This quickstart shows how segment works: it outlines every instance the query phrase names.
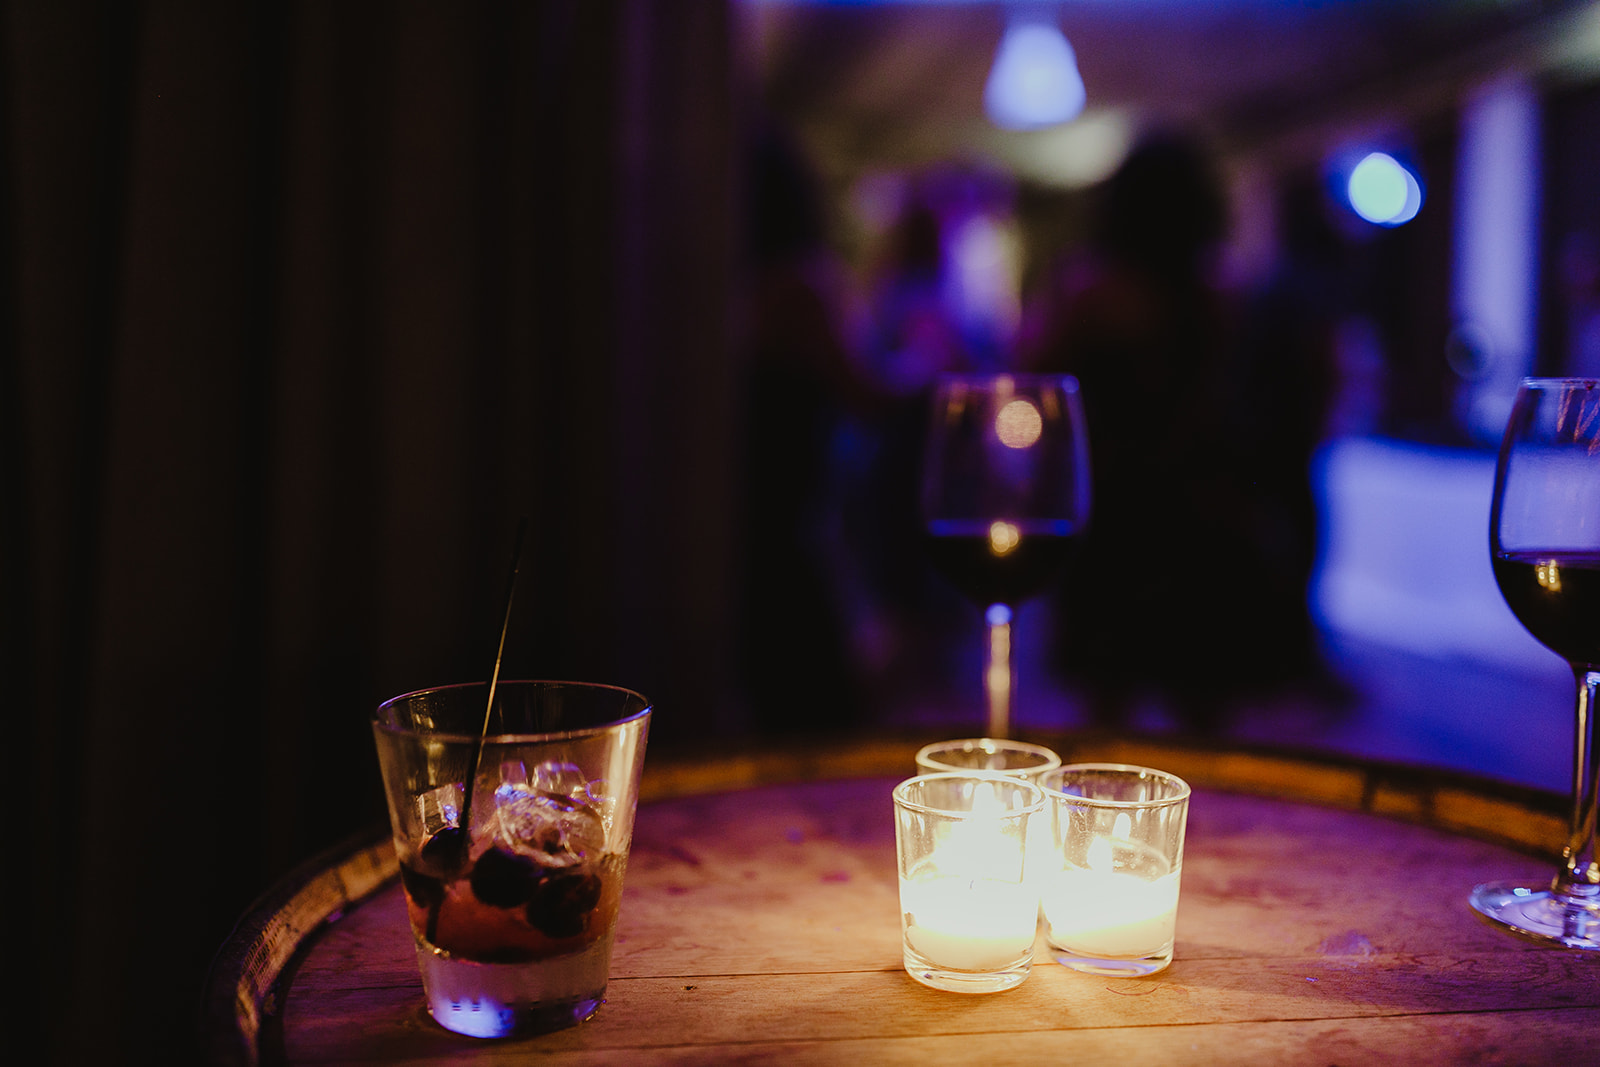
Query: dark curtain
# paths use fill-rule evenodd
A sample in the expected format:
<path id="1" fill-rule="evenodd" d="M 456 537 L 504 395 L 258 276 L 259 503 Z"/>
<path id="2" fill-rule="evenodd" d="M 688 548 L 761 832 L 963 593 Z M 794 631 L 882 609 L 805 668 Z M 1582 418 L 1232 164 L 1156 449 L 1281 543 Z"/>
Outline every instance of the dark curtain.
<path id="1" fill-rule="evenodd" d="M 192 1044 L 205 965 L 249 901 L 299 861 L 385 816 L 366 716 L 378 700 L 415 688 L 489 675 L 517 520 L 530 524 L 503 675 L 584 678 L 636 687 L 657 701 L 653 743 L 690 739 L 726 724 L 735 372 L 727 325 L 734 238 L 733 22 L 726 0 L 548 0 L 473 4 L 80 2 L 9 3 L 0 26 L 0 464 L 4 682 L 22 830 L 6 857 L 8 941 L 26 991 L 17 1033 L 45 1031 L 58 1062 L 180 1062 Z"/>

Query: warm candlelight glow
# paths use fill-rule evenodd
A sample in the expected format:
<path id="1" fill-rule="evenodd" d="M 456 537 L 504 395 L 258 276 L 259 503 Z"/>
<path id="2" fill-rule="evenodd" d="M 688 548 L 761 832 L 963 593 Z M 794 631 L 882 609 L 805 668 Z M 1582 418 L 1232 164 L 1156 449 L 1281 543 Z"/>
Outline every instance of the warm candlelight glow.
<path id="1" fill-rule="evenodd" d="M 1021 873 L 1014 825 L 1009 832 L 1003 818 L 1009 809 L 995 784 L 979 780 L 971 785 L 969 813 L 973 817 L 950 822 L 938 827 L 936 833 L 937 843 L 923 865 L 941 875 L 964 880 L 997 878 L 1014 880 Z"/>
<path id="2" fill-rule="evenodd" d="M 901 902 L 906 914 L 906 940 L 916 952 L 938 965 L 958 970 L 981 971 L 1005 968 L 1027 954 L 1034 940 L 1038 900 L 1027 883 L 941 873 L 943 860 L 937 856 L 900 883 Z"/>
<path id="3" fill-rule="evenodd" d="M 897 787 L 897 845 L 900 856 L 899 887 L 907 971 L 916 979 L 935 988 L 987 993 L 1013 987 L 1025 977 L 1031 964 L 1039 911 L 1038 887 L 1027 874 L 1031 820 L 1042 811 L 1044 796 L 1031 782 L 1003 776 L 944 773 L 915 777 Z"/>
<path id="4" fill-rule="evenodd" d="M 1041 779 L 1054 803 L 1054 853 L 1050 871 L 1039 875 L 1042 912 L 1050 944 L 1058 962 L 1093 973 L 1132 976 L 1151 974 L 1167 966 L 1172 958 L 1182 861 L 1182 846 L 1189 790 L 1184 782 L 1162 772 L 1127 765 L 1083 764 L 1062 767 Z"/>
<path id="5" fill-rule="evenodd" d="M 965 970 L 983 970 L 1005 966 L 1026 953 L 1034 938 L 1038 899 L 1031 885 L 1020 880 L 1022 872 L 1016 830 L 1002 819 L 1009 809 L 997 783 L 977 780 L 970 785 L 970 817 L 941 826 L 938 845 L 901 886 L 902 905 L 907 913 L 907 938 L 919 953 L 944 966 Z"/>
<path id="6" fill-rule="evenodd" d="M 1114 845 L 1104 837 L 1089 845 L 1090 868 L 1068 867 L 1047 879 L 1043 888 L 1042 905 L 1053 943 L 1069 946 L 1079 954 L 1110 958 L 1136 958 L 1157 954 L 1173 943 L 1179 891 L 1179 871 L 1165 871 L 1165 860 L 1150 852 L 1143 867 L 1163 871 L 1153 878 L 1117 869 L 1112 858 Z"/>

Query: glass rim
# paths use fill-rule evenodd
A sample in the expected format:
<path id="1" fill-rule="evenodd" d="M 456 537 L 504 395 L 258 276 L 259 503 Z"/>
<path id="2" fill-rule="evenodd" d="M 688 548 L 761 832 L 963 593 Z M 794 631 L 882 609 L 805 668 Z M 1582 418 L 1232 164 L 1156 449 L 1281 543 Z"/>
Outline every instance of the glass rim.
<path id="1" fill-rule="evenodd" d="M 654 703 L 637 691 L 613 684 L 561 679 L 508 679 L 495 682 L 496 690 L 534 686 L 612 692 L 637 700 L 642 706 L 638 710 L 595 725 L 547 732 L 522 732 L 481 734 L 456 731 L 419 729 L 398 726 L 383 720 L 384 710 L 410 700 L 435 694 L 459 692 L 472 689 L 487 690 L 489 683 L 485 681 L 457 683 L 422 688 L 391 697 L 379 703 L 372 711 L 370 721 L 374 728 L 394 735 L 424 737 L 444 743 L 475 743 L 481 740 L 497 744 L 529 743 L 597 736 L 619 727 L 650 717 Z"/>
<path id="2" fill-rule="evenodd" d="M 951 768 L 956 773 L 966 770 L 985 772 L 992 771 L 1014 777 L 1017 772 L 1025 771 L 1031 774 L 1041 774 L 1062 766 L 1060 756 L 1048 747 L 1028 742 L 1000 738 L 977 737 L 954 739 L 926 744 L 916 753 L 915 762 L 920 766 L 926 757 L 932 762 L 931 753 L 942 750 L 997 752 L 1007 748 L 1043 757 L 1040 765 L 996 771 L 992 768 Z M 989 750 L 982 749 L 983 745 L 1000 746 Z M 959 748 L 955 746 L 974 746 L 969 748 Z"/>
<path id="3" fill-rule="evenodd" d="M 1600 387 L 1600 377 L 1579 376 L 1533 377 L 1523 377 L 1519 382 L 1519 388 L 1541 388 L 1582 386 L 1586 388 L 1595 388 Z"/>
<path id="4" fill-rule="evenodd" d="M 1069 373 L 1055 373 L 1035 371 L 940 371 L 934 377 L 935 385 L 958 384 L 984 386 L 1004 379 L 1018 385 L 1035 386 L 1046 384 L 1059 384 L 1065 392 L 1076 393 L 1081 389 L 1078 377 Z"/>
<path id="5" fill-rule="evenodd" d="M 1000 821 L 1041 812 L 1047 799 L 1044 789 L 1033 782 L 1010 774 L 974 770 L 920 774 L 904 780 L 895 786 L 892 795 L 895 806 L 921 814 L 931 814 L 951 818 L 980 819 Z M 907 795 L 908 788 L 931 781 L 954 779 L 993 782 L 1024 789 L 1036 795 L 1024 807 L 995 812 L 975 812 L 969 809 L 954 809 L 912 800 Z"/>
<path id="6" fill-rule="evenodd" d="M 1048 796 L 1096 807 L 1124 809 L 1144 809 L 1162 807 L 1188 801 L 1193 790 L 1185 780 L 1169 772 L 1138 765 L 1118 763 L 1076 763 L 1065 764 L 1046 773 L 1039 782 L 1039 786 Z M 1132 777 L 1158 779 L 1176 788 L 1171 796 L 1141 800 L 1121 800 L 1103 797 L 1087 797 L 1053 788 L 1045 784 L 1043 779 L 1061 775 L 1071 771 L 1121 772 Z"/>

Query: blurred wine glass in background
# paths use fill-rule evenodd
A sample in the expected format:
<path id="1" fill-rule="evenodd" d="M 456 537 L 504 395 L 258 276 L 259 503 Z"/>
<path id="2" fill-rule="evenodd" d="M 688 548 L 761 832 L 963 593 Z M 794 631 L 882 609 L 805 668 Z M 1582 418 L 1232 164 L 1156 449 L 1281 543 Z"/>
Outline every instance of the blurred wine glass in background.
<path id="1" fill-rule="evenodd" d="M 1067 561 L 1073 538 L 1088 522 L 1090 506 L 1088 447 L 1076 378 L 1066 375 L 968 374 L 941 376 L 934 390 L 925 451 L 921 499 L 925 546 L 934 568 L 986 613 L 987 633 L 984 679 L 987 698 L 987 736 L 1009 737 L 1013 683 L 1010 624 L 1015 607 L 1050 585 Z"/>

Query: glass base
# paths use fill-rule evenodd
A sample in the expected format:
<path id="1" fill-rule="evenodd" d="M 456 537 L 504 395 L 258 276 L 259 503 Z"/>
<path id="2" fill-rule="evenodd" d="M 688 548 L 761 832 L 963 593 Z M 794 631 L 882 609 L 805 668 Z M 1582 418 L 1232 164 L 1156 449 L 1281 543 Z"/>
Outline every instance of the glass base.
<path id="1" fill-rule="evenodd" d="M 940 990 L 964 993 L 979 994 L 1001 992 L 1015 988 L 1027 978 L 1031 968 L 1031 959 L 998 971 L 980 972 L 954 970 L 937 966 L 907 950 L 904 954 L 904 965 L 908 974 L 921 984 Z"/>
<path id="2" fill-rule="evenodd" d="M 535 961 L 506 964 L 484 963 L 457 958 L 414 937 L 429 1013 L 439 1025 L 458 1034 L 480 1038 L 501 1038 L 541 1034 L 575 1025 L 593 1016 L 604 1001 L 612 942 L 610 934 L 574 953 Z"/>
<path id="3" fill-rule="evenodd" d="M 478 1000 L 449 1000 L 430 998 L 429 1013 L 440 1026 L 455 1033 L 478 1038 L 500 1038 L 540 1035 L 573 1026 L 593 1016 L 603 1002 L 603 998 L 583 998 L 570 1001 L 512 1007 L 486 997 Z"/>
<path id="4" fill-rule="evenodd" d="M 1052 954 L 1058 963 L 1078 971 L 1102 976 L 1121 977 L 1142 977 L 1159 972 L 1167 968 L 1174 956 L 1170 947 L 1164 952 L 1137 958 L 1115 958 L 1095 957 L 1052 945 Z"/>
<path id="5" fill-rule="evenodd" d="M 1546 944 L 1556 944 L 1571 948 L 1600 950 L 1600 907 L 1570 903 L 1556 896 L 1548 887 L 1529 887 L 1511 883 L 1489 883 L 1475 887 L 1469 898 L 1472 907 L 1487 920 L 1516 934 Z"/>

